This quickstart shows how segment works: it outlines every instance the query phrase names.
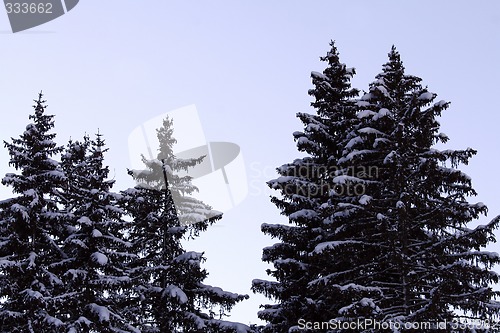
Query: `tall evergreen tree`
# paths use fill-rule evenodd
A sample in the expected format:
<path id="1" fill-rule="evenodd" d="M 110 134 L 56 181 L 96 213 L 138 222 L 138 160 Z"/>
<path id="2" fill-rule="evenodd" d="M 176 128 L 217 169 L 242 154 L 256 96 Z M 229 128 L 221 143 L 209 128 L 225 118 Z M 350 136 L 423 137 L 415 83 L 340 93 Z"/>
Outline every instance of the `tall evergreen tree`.
<path id="1" fill-rule="evenodd" d="M 0 202 L 2 211 L 0 221 L 0 315 L 0 332 L 59 332 L 61 320 L 54 318 L 55 298 L 62 286 L 62 280 L 50 270 L 52 265 L 66 258 L 58 245 L 61 229 L 59 225 L 59 210 L 57 206 L 57 194 L 64 184 L 65 178 L 57 161 L 51 158 L 63 150 L 54 143 L 55 134 L 50 132 L 54 125 L 53 116 L 45 114 L 45 103 L 41 92 L 34 104 L 34 113 L 28 117 L 33 121 L 17 139 L 12 138 L 12 143 L 4 142 L 10 156 L 10 163 L 19 173 L 9 173 L 2 179 L 2 183 L 10 187 L 17 196 Z"/>
<path id="2" fill-rule="evenodd" d="M 296 327 L 300 319 L 307 321 L 318 321 L 325 315 L 324 308 L 329 305 L 324 302 L 316 302 L 315 298 L 330 295 L 319 290 L 316 295 L 312 284 L 318 279 L 322 265 L 328 264 L 311 255 L 317 245 L 324 241 L 334 227 L 331 219 L 334 215 L 331 206 L 348 196 L 339 197 L 334 195 L 339 188 L 334 182 L 342 170 L 338 169 L 338 161 L 341 157 L 345 146 L 355 135 L 354 129 L 358 121 L 356 115 L 357 107 L 355 99 L 359 91 L 350 87 L 350 80 L 356 72 L 341 62 L 335 44 L 331 42 L 331 49 L 321 60 L 328 63 L 323 73 L 312 72 L 311 77 L 315 88 L 308 91 L 316 100 L 310 104 L 318 111 L 315 115 L 299 112 L 297 116 L 304 124 L 304 131 L 293 133 L 299 151 L 305 152 L 308 156 L 277 168 L 280 177 L 268 182 L 269 187 L 280 191 L 281 196 L 271 198 L 273 202 L 289 220 L 290 225 L 262 224 L 262 232 L 281 241 L 263 250 L 263 260 L 274 265 L 274 270 L 267 271 L 276 281 L 253 280 L 252 289 L 278 301 L 275 305 L 263 305 L 264 309 L 259 312 L 258 317 L 268 322 L 263 332 L 288 332 L 291 328 Z M 348 288 L 342 283 L 328 287 L 331 292 L 338 292 L 335 297 L 352 298 L 353 288 Z M 351 258 L 339 256 L 337 266 L 348 267 L 351 263 Z M 361 293 L 370 294 L 371 290 L 362 290 Z"/>
<path id="3" fill-rule="evenodd" d="M 181 240 L 191 237 L 195 237 L 212 223 L 219 219 L 220 215 L 205 204 L 189 196 L 196 190 L 189 176 L 181 176 L 178 171 L 187 170 L 201 162 L 203 158 L 182 160 L 175 157 L 172 148 L 176 141 L 173 137 L 173 121 L 167 118 L 157 132 L 159 143 L 159 151 L 156 159 L 149 160 L 144 157 L 145 170 L 129 172 L 139 184 L 134 188 L 123 192 L 123 202 L 132 220 L 129 237 L 133 247 L 133 252 L 139 257 L 129 265 L 129 273 L 133 281 L 135 300 L 127 311 L 137 317 L 137 323 L 142 332 L 247 332 L 251 330 L 245 325 L 228 322 L 221 319 L 235 304 L 249 296 L 227 292 L 202 283 L 209 273 L 200 266 L 205 259 L 201 253 L 184 250 Z M 180 224 L 181 220 L 191 222 Z"/>
<path id="4" fill-rule="evenodd" d="M 126 273 L 126 264 L 134 257 L 129 252 L 130 244 L 125 239 L 127 223 L 123 218 L 123 211 L 117 205 L 119 195 L 111 191 L 114 180 L 108 180 L 109 168 L 103 164 L 104 154 L 107 150 L 101 134 L 97 134 L 96 139 L 91 140 L 86 136 L 82 142 L 70 142 L 62 156 L 62 168 L 68 179 L 63 195 L 65 199 L 64 205 L 68 229 L 62 247 L 68 256 L 59 269 L 67 292 L 60 296 L 63 301 L 63 306 L 60 310 L 60 317 L 64 319 L 68 332 L 139 332 L 122 313 L 128 302 L 126 290 L 130 289 L 130 279 Z"/>
<path id="5" fill-rule="evenodd" d="M 274 264 L 275 270 L 268 270 L 278 282 L 253 281 L 254 290 L 276 298 L 279 304 L 266 306 L 258 315 L 269 323 L 263 331 L 270 332 L 300 331 L 300 322 L 343 322 L 367 319 L 396 324 L 394 332 L 406 323 L 417 321 L 454 321 L 462 315 L 477 319 L 488 319 L 499 310 L 490 284 L 497 281 L 497 275 L 490 268 L 499 261 L 497 254 L 480 250 L 494 239 L 493 231 L 498 227 L 499 217 L 485 226 L 470 229 L 466 225 L 486 211 L 486 205 L 468 203 L 466 198 L 475 194 L 469 177 L 456 168 L 461 163 L 466 163 L 475 150 L 438 150 L 431 147 L 438 142 L 445 142 L 449 139 L 440 131 L 436 118 L 449 104 L 443 101 L 432 104 L 436 96 L 420 85 L 421 78 L 406 75 L 398 53 L 393 49 L 389 55 L 389 60 L 367 94 L 353 104 L 353 95 L 329 104 L 322 98 L 321 89 L 334 89 L 332 77 L 325 84 L 313 79 L 316 88 L 311 91 L 316 98 L 317 115 L 308 118 L 321 116 L 323 105 L 337 116 L 326 120 L 325 127 L 305 123 L 305 131 L 294 134 L 298 141 L 298 147 L 315 147 L 306 151 L 309 156 L 277 169 L 281 177 L 268 183 L 271 187 L 281 190 L 283 199 L 272 198 L 293 226 L 263 225 L 264 232 L 280 239 L 280 243 L 264 249 L 263 259 Z M 338 117 L 348 120 L 342 130 L 326 131 L 331 137 L 311 135 L 323 128 L 339 129 Z M 379 327 L 359 327 L 356 331 L 370 332 L 387 331 Z M 338 325 L 322 327 L 327 332 L 347 331 Z M 332 75 L 337 80 L 345 76 L 340 70 Z M 307 171 L 312 163 L 322 172 Z M 322 160 L 318 158 L 323 152 L 326 157 Z"/>
<path id="6" fill-rule="evenodd" d="M 365 267 L 355 275 L 366 285 L 378 289 L 384 294 L 371 299 L 377 307 L 379 320 L 403 323 L 417 321 L 457 321 L 461 315 L 470 319 L 488 320 L 500 310 L 495 298 L 499 294 L 491 289 L 491 284 L 498 282 L 498 275 L 490 269 L 500 261 L 497 254 L 480 250 L 490 242 L 495 241 L 494 230 L 498 228 L 499 216 L 486 225 L 470 229 L 467 224 L 488 211 L 483 203 L 472 204 L 467 201 L 468 197 L 476 195 L 469 177 L 458 169 L 459 164 L 466 164 L 476 151 L 469 148 L 465 150 L 440 150 L 433 148 L 434 143 L 447 143 L 448 137 L 439 131 L 439 123 L 436 119 L 450 104 L 444 101 L 433 103 L 437 95 L 422 87 L 420 78 L 406 74 L 399 54 L 394 47 L 389 54 L 389 60 L 358 104 L 364 107 L 358 114 L 361 122 L 357 130 L 358 135 L 346 149 L 344 158 L 340 161 L 344 168 L 359 165 L 376 166 L 377 172 L 369 177 L 361 175 L 362 180 L 370 182 L 359 199 L 360 205 L 355 210 L 355 219 L 363 225 L 364 235 L 356 240 L 369 241 L 371 250 L 370 260 L 375 265 Z M 329 246 L 332 252 L 336 251 L 335 247 Z"/>

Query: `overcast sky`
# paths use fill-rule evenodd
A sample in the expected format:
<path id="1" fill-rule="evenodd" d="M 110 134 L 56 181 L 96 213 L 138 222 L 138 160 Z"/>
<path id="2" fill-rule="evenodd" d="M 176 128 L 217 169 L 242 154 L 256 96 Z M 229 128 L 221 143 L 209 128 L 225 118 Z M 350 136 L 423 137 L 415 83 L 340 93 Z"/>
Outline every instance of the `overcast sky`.
<path id="1" fill-rule="evenodd" d="M 500 133 L 498 126 L 500 108 L 497 100 L 500 89 L 500 2 L 496 1 L 283 1 L 141 1 L 119 0 L 82 1 L 71 11 L 58 19 L 24 32 L 12 34 L 6 12 L 0 13 L 0 36 L 2 49 L 0 79 L 0 140 L 6 140 L 23 132 L 32 111 L 32 101 L 42 89 L 49 106 L 46 112 L 56 115 L 57 143 L 62 144 L 98 130 L 104 135 L 110 149 L 106 160 L 116 181 L 116 191 L 133 185 L 125 169 L 131 166 L 128 139 L 134 128 L 164 113 L 189 105 L 196 107 L 206 140 L 231 142 L 240 145 L 249 192 L 244 201 L 227 211 L 218 225 L 211 228 L 197 241 L 185 245 L 190 250 L 205 251 L 210 276 L 208 282 L 230 291 L 250 294 L 251 298 L 234 308 L 230 321 L 257 322 L 258 305 L 267 301 L 263 296 L 251 294 L 250 287 L 252 278 L 265 278 L 266 265 L 260 262 L 262 248 L 276 242 L 260 233 L 261 223 L 287 223 L 271 203 L 265 181 L 275 177 L 274 168 L 300 157 L 292 138 L 292 132 L 303 128 L 294 115 L 298 112 L 313 112 L 307 92 L 311 87 L 310 72 L 325 69 L 319 58 L 327 53 L 330 39 L 335 39 L 343 62 L 358 71 L 352 85 L 365 90 L 387 60 L 387 54 L 394 43 L 400 52 L 408 74 L 418 75 L 438 97 L 453 103 L 441 119 L 442 129 L 451 139 L 447 147 L 456 149 L 470 147 L 477 149 L 478 154 L 464 170 L 470 175 L 479 194 L 473 201 L 482 201 L 490 207 L 488 217 L 479 221 L 484 223 L 500 213 L 497 189 L 500 182 L 498 170 Z M 7 150 L 0 151 L 0 175 L 9 171 Z M 0 187 L 2 198 L 9 194 L 9 190 Z"/>

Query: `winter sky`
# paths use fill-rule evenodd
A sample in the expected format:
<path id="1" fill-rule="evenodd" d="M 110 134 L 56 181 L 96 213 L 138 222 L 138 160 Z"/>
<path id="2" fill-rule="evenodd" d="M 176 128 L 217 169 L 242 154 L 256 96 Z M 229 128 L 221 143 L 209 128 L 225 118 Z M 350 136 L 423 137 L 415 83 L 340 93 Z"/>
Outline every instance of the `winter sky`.
<path id="1" fill-rule="evenodd" d="M 94 134 L 98 129 L 104 135 L 109 148 L 106 161 L 116 182 L 115 191 L 135 185 L 125 171 L 131 167 L 129 137 L 134 128 L 155 117 L 185 106 L 195 104 L 206 140 L 231 142 L 239 145 L 244 162 L 248 192 L 243 201 L 225 213 L 222 220 L 196 240 L 185 245 L 188 250 L 205 251 L 210 276 L 206 282 L 230 291 L 249 294 L 251 298 L 235 307 L 229 320 L 257 323 L 258 305 L 267 302 L 265 298 L 250 291 L 251 279 L 266 278 L 265 270 L 268 266 L 260 261 L 262 248 L 277 242 L 261 234 L 261 223 L 287 223 L 269 200 L 270 191 L 264 182 L 275 177 L 274 168 L 301 156 L 295 148 L 291 133 L 302 128 L 295 116 L 297 112 L 313 112 L 307 92 L 311 87 L 310 71 L 323 71 L 325 64 L 318 60 L 329 50 L 329 40 L 335 40 L 343 62 L 358 70 L 352 85 L 365 90 L 387 60 L 387 54 L 394 43 L 400 52 L 408 74 L 419 76 L 438 97 L 453 102 L 441 119 L 442 129 L 450 138 L 449 148 L 475 148 L 479 152 L 463 170 L 471 176 L 479 195 L 470 201 L 482 201 L 490 207 L 489 215 L 478 222 L 484 223 L 500 213 L 497 189 L 500 184 L 498 144 L 500 140 L 498 95 L 500 90 L 500 1 L 450 1 L 385 1 L 138 1 L 124 0 L 82 1 L 72 10 L 58 19 L 26 31 L 12 34 L 6 12 L 0 11 L 1 69 L 0 90 L 1 103 L 0 140 L 7 140 L 22 133 L 32 112 L 32 101 L 42 89 L 49 106 L 46 112 L 56 115 L 57 142 L 63 146 L 69 138 L 78 139 L 86 133 Z M 9 172 L 7 150 L 0 151 L 0 175 Z M 10 194 L 9 189 L 0 186 L 0 194 L 3 199 Z M 190 136 L 189 130 L 184 127 L 179 135 Z M 498 252 L 499 245 L 490 247 Z"/>

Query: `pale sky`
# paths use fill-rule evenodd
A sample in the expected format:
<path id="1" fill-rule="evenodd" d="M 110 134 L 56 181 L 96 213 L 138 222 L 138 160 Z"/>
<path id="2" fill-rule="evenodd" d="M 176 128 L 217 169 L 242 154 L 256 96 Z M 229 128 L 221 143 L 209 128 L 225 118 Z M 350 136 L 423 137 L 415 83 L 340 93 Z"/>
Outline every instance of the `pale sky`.
<path id="1" fill-rule="evenodd" d="M 210 276 L 207 282 L 229 291 L 249 294 L 251 298 L 235 307 L 229 320 L 256 323 L 259 304 L 267 302 L 265 298 L 250 291 L 251 279 L 266 278 L 266 265 L 260 262 L 262 248 L 276 242 L 260 233 L 261 223 L 287 223 L 269 200 L 270 192 L 264 182 L 275 177 L 274 168 L 299 157 L 291 133 L 303 128 L 295 116 L 296 112 L 313 112 L 307 92 L 311 87 L 310 72 L 325 69 L 319 58 L 327 53 L 330 39 L 335 39 L 343 62 L 358 71 L 352 85 L 365 90 L 387 60 L 387 54 L 394 43 L 400 52 L 408 74 L 418 75 L 438 98 L 453 102 L 440 121 L 444 132 L 451 138 L 447 148 L 476 148 L 479 154 L 463 170 L 470 175 L 479 195 L 471 201 L 482 201 L 490 207 L 488 217 L 479 221 L 485 223 L 500 213 L 500 207 L 495 190 L 500 182 L 498 171 L 500 132 L 497 128 L 499 108 L 496 98 L 500 90 L 500 2 L 496 1 L 313 1 L 135 1 L 127 0 L 81 1 L 72 11 L 55 20 L 23 32 L 12 34 L 6 12 L 0 13 L 0 37 L 2 48 L 0 89 L 1 105 L 0 140 L 6 140 L 23 132 L 32 111 L 32 101 L 42 89 L 49 104 L 47 112 L 55 115 L 57 142 L 63 146 L 70 137 L 80 139 L 85 132 L 93 134 L 99 129 L 104 135 L 110 150 L 106 160 L 116 181 L 115 191 L 134 185 L 125 170 L 130 166 L 128 138 L 133 129 L 152 118 L 184 106 L 195 105 L 207 140 L 232 142 L 240 145 L 247 176 L 248 194 L 244 201 L 226 212 L 219 224 L 203 234 L 199 240 L 185 245 L 188 250 L 205 251 Z M 0 172 L 2 176 L 9 171 L 7 151 L 3 148 L 0 152 Z M 11 192 L 0 186 L 0 195 L 5 198 Z"/>

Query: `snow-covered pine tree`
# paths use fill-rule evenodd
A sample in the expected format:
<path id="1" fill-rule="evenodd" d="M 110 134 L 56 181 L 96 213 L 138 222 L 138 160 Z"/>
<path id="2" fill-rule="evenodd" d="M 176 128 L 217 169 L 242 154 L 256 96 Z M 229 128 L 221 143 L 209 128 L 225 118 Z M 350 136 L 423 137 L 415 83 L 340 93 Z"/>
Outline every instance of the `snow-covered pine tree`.
<path id="1" fill-rule="evenodd" d="M 465 198 L 475 194 L 469 177 L 456 168 L 461 163 L 466 163 L 475 153 L 473 149 L 440 151 L 431 147 L 438 142 L 445 142 L 449 139 L 440 132 L 436 118 L 449 104 L 443 101 L 431 104 L 436 95 L 421 86 L 417 77 L 406 75 L 398 53 L 393 49 L 382 73 L 370 87 L 370 91 L 354 104 L 355 91 L 347 95 L 333 83 L 346 76 L 337 60 L 328 65 L 335 70 L 313 75 L 316 116 L 299 114 L 305 126 L 305 131 L 294 133 L 299 148 L 310 155 L 278 168 L 279 178 L 269 182 L 270 187 L 281 191 L 282 198 L 272 199 L 292 225 L 263 225 L 262 231 L 282 241 L 264 250 L 263 260 L 274 264 L 275 269 L 268 271 L 278 282 L 254 280 L 253 289 L 277 300 L 278 304 L 264 306 L 258 317 L 267 321 L 264 332 L 299 332 L 300 322 L 344 322 L 366 318 L 401 324 L 414 321 L 456 320 L 461 315 L 476 319 L 487 319 L 498 313 L 497 293 L 492 291 L 491 283 L 497 282 L 497 274 L 490 268 L 499 261 L 498 255 L 480 250 L 495 238 L 493 232 L 500 222 L 498 217 L 485 226 L 469 229 L 466 225 L 487 210 L 483 204 L 469 204 Z M 344 331 L 339 325 L 318 328 L 330 332 Z M 332 45 L 328 60 L 337 52 Z M 345 96 L 335 100 L 327 96 Z M 384 331 L 368 328 L 366 332 Z"/>
<path id="2" fill-rule="evenodd" d="M 0 202 L 2 212 L 0 219 L 0 332 L 59 332 L 60 320 L 54 317 L 55 296 L 62 287 L 62 281 L 51 270 L 51 266 L 65 258 L 58 245 L 60 234 L 59 219 L 60 215 L 56 197 L 65 180 L 58 162 L 52 158 L 62 150 L 53 140 L 57 134 L 50 132 L 54 126 L 53 115 L 44 114 L 46 106 L 41 92 L 34 104 L 34 114 L 28 116 L 32 121 L 21 135 L 10 143 L 4 142 L 10 156 L 10 163 L 19 173 L 9 173 L 2 179 L 2 183 L 10 187 L 16 196 Z"/>
<path id="3" fill-rule="evenodd" d="M 178 171 L 186 170 L 200 163 L 203 158 L 185 160 L 176 158 L 172 149 L 176 141 L 173 136 L 173 122 L 168 117 L 157 131 L 159 149 L 156 159 L 143 159 L 145 170 L 133 170 L 129 172 L 138 183 L 136 187 L 122 192 L 123 204 L 132 220 L 129 239 L 138 258 L 129 265 L 129 273 L 133 281 L 135 297 L 127 311 L 137 318 L 137 324 L 143 332 L 250 332 L 248 326 L 222 320 L 223 316 L 238 302 L 249 297 L 229 292 L 202 283 L 209 273 L 200 267 L 204 260 L 203 253 L 185 251 L 180 241 L 189 237 L 195 237 L 212 223 L 220 219 L 220 215 L 205 204 L 189 196 L 197 189 L 192 184 L 189 175 L 181 176 Z M 181 224 L 180 220 L 192 222 Z"/>
<path id="4" fill-rule="evenodd" d="M 353 204 L 351 193 L 356 184 L 347 182 L 355 177 L 339 167 L 338 162 L 343 155 L 344 148 L 355 136 L 354 130 L 358 124 L 356 98 L 359 91 L 350 87 L 350 81 L 355 72 L 340 61 L 335 44 L 331 41 L 331 50 L 321 60 L 327 62 L 328 66 L 322 73 L 312 72 L 312 81 L 315 87 L 308 92 L 316 99 L 311 104 L 316 110 L 316 115 L 299 112 L 298 116 L 304 124 L 304 131 L 293 133 L 299 150 L 309 155 L 277 168 L 280 177 L 268 182 L 269 187 L 280 191 L 281 197 L 273 197 L 272 201 L 289 220 L 290 225 L 262 224 L 263 233 L 281 241 L 263 250 L 263 260 L 274 265 L 274 270 L 267 271 L 276 281 L 253 280 L 252 289 L 276 300 L 278 304 L 264 305 L 258 316 L 269 323 L 262 330 L 269 333 L 299 330 L 299 320 L 310 322 L 329 321 L 333 312 L 338 312 L 343 304 L 351 304 L 354 299 L 362 299 L 378 294 L 379 290 L 360 286 L 349 275 L 348 270 L 362 262 L 366 258 L 346 256 L 341 249 L 335 256 L 320 256 L 325 241 L 331 239 L 332 234 L 344 235 L 344 239 L 349 239 L 337 220 L 347 217 Z M 363 306 L 368 314 L 373 311 L 372 304 L 368 303 Z M 347 240 L 342 248 L 353 246 Z"/>
<path id="5" fill-rule="evenodd" d="M 495 299 L 498 295 L 490 286 L 498 281 L 498 276 L 491 268 L 500 261 L 498 254 L 482 250 L 489 243 L 495 241 L 494 230 L 498 228 L 500 217 L 496 217 L 489 224 L 470 229 L 467 224 L 488 211 L 483 203 L 470 204 L 466 198 L 476 195 L 469 177 L 458 169 L 459 164 L 466 164 L 476 151 L 469 148 L 465 150 L 438 150 L 432 145 L 447 142 L 449 137 L 439 131 L 440 123 L 435 119 L 449 106 L 448 102 L 440 101 L 433 103 L 437 95 L 422 87 L 420 78 L 406 74 L 399 54 L 394 47 L 389 54 L 389 60 L 358 104 L 363 109 L 358 113 L 361 123 L 357 129 L 357 134 L 347 146 L 340 164 L 345 168 L 353 168 L 361 165 L 375 167 L 377 172 L 358 175 L 366 184 L 351 215 L 352 224 L 360 224 L 363 229 L 354 240 L 370 244 L 371 252 L 362 253 L 374 264 L 351 269 L 352 281 L 362 281 L 365 286 L 380 288 L 383 294 L 363 301 L 374 303 L 378 311 L 377 318 L 384 321 L 405 322 L 457 321 L 462 316 L 469 319 L 488 320 L 499 313 L 500 308 Z M 320 247 L 330 249 L 324 252 L 334 257 L 339 250 L 337 238 L 330 238 Z M 359 316 L 354 306 L 347 306 L 338 315 Z M 344 255 L 353 256 L 358 249 L 353 247 Z"/>
<path id="6" fill-rule="evenodd" d="M 127 224 L 122 217 L 124 215 L 122 209 L 118 207 L 117 202 L 120 196 L 112 191 L 114 180 L 108 179 L 109 167 L 104 165 L 104 154 L 107 150 L 101 134 L 97 134 L 94 141 L 85 136 L 82 142 L 70 141 L 62 156 L 61 166 L 68 180 L 63 192 L 66 221 L 68 228 L 62 247 L 69 258 L 59 267 L 66 292 L 60 296 L 62 307 L 58 310 L 68 332 L 74 333 L 81 332 L 122 332 L 139 332 L 123 314 L 123 309 L 128 306 L 128 291 L 130 287 L 130 279 L 126 273 L 126 265 L 134 257 L 129 252 L 130 243 L 125 240 Z"/>

